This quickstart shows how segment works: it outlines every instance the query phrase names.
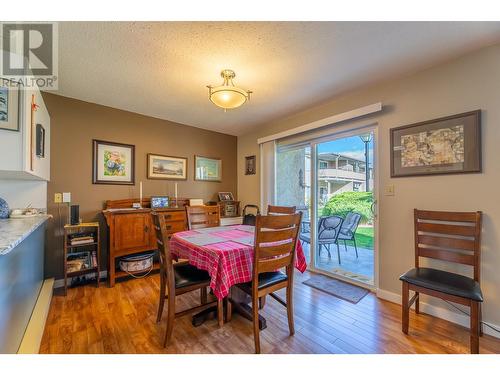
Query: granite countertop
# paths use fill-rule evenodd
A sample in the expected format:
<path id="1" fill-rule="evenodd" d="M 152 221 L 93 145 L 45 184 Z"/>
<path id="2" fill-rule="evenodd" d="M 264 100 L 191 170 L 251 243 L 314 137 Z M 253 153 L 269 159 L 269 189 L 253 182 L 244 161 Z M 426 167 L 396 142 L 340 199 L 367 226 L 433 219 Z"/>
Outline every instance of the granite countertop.
<path id="1" fill-rule="evenodd" d="M 7 254 L 41 225 L 46 222 L 51 215 L 39 215 L 31 217 L 10 219 L 0 219 L 0 256 Z"/>

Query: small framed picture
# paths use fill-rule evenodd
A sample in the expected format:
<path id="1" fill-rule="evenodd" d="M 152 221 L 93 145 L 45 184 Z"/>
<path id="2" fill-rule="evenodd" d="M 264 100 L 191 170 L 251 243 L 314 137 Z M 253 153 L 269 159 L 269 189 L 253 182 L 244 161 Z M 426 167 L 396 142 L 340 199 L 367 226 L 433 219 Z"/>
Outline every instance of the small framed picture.
<path id="1" fill-rule="evenodd" d="M 93 139 L 93 184 L 135 185 L 135 146 L 133 145 L 97 140 Z"/>
<path id="2" fill-rule="evenodd" d="M 220 201 L 234 201 L 234 198 L 232 193 L 230 192 L 219 192 L 218 195 Z"/>
<path id="3" fill-rule="evenodd" d="M 44 158 L 45 156 L 45 131 L 44 127 L 40 124 L 36 124 L 36 156 L 40 158 Z"/>
<path id="4" fill-rule="evenodd" d="M 245 175 L 252 175 L 256 174 L 256 156 L 254 155 L 250 156 L 246 156 L 245 159 Z"/>
<path id="5" fill-rule="evenodd" d="M 195 155 L 195 180 L 203 181 L 207 181 L 220 182 L 222 179 L 222 160 L 217 158 L 211 158 L 200 156 Z"/>
<path id="6" fill-rule="evenodd" d="M 0 81 L 0 129 L 14 131 L 19 131 L 19 122 L 20 94 L 19 85 L 15 82 L 2 78 Z"/>
<path id="7" fill-rule="evenodd" d="M 182 180 L 187 180 L 187 158 L 162 155 L 149 153 L 147 156 L 147 179 Z"/>
<path id="8" fill-rule="evenodd" d="M 151 199 L 151 208 L 162 208 L 169 207 L 169 197 L 167 196 L 152 196 Z"/>
<path id="9" fill-rule="evenodd" d="M 398 177 L 461 173 L 476 173 L 481 172 L 481 137 L 480 110 L 454 115 L 390 129 L 391 143 L 391 177 Z"/>

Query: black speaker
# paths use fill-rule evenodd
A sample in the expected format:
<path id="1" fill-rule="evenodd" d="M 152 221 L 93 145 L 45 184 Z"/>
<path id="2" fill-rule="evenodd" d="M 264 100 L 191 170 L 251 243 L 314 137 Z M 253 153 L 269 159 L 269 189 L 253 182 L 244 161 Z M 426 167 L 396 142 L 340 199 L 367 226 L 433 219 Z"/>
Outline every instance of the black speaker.
<path id="1" fill-rule="evenodd" d="M 79 224 L 79 205 L 71 205 L 70 212 L 70 223 L 71 225 L 75 225 Z"/>

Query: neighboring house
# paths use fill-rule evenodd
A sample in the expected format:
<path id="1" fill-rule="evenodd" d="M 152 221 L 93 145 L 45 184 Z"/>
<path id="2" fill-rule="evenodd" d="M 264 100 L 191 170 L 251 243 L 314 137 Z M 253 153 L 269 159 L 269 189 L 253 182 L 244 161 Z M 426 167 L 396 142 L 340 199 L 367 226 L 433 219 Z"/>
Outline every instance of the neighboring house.
<path id="1" fill-rule="evenodd" d="M 333 196 L 340 193 L 350 191 L 366 191 L 365 175 L 366 171 L 366 165 L 365 161 L 335 153 L 320 153 L 318 162 L 319 196 L 320 204 L 324 204 Z M 277 181 L 277 203 L 282 205 L 309 206 L 310 202 L 310 186 L 304 182 L 310 181 L 310 153 L 308 149 L 300 148 L 302 149 L 288 150 L 284 152 L 278 152 L 277 157 L 278 160 L 277 165 L 284 166 L 285 164 L 288 168 L 279 168 L 276 175 Z M 370 192 L 373 188 L 373 170 L 371 166 L 369 167 L 370 179 L 369 184 Z"/>

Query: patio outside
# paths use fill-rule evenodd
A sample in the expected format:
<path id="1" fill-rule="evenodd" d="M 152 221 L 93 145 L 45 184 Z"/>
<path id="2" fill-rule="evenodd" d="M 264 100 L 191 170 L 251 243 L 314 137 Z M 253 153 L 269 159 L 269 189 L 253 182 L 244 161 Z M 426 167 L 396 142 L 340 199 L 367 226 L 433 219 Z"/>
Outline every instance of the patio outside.
<path id="1" fill-rule="evenodd" d="M 319 244 L 315 256 L 315 267 L 326 272 L 339 275 L 368 284 L 374 285 L 374 233 L 372 207 L 373 197 L 371 191 L 373 187 L 372 170 L 370 164 L 367 172 L 364 157 L 364 145 L 359 136 L 324 143 L 318 146 L 318 187 L 317 208 Z M 306 147 L 278 150 L 277 157 L 277 205 L 293 205 L 303 212 L 303 221 L 300 236 L 309 265 L 310 261 L 310 224 L 311 196 L 310 181 L 311 177 L 310 164 L 311 153 L 310 147 Z M 336 151 L 342 148 L 342 141 L 351 148 L 350 152 Z M 367 173 L 369 177 L 369 185 L 365 186 Z M 358 222 L 352 223 L 353 217 Z M 335 152 L 328 151 L 335 148 Z"/>

